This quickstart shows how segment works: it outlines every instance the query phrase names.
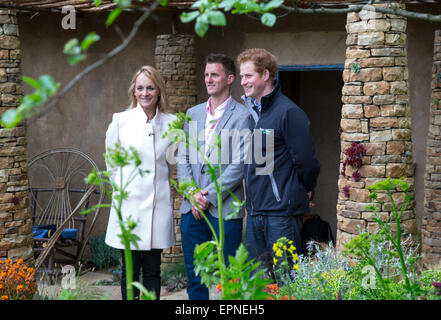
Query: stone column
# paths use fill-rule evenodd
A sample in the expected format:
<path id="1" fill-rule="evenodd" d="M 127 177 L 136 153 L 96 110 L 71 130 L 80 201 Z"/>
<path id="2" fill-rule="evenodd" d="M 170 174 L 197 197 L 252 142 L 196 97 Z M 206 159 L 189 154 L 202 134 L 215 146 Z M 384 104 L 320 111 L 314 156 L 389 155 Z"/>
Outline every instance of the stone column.
<path id="1" fill-rule="evenodd" d="M 398 178 L 404 175 L 410 186 L 414 186 L 414 168 L 412 159 L 411 124 L 408 91 L 408 76 L 406 42 L 406 19 L 399 16 L 382 14 L 374 11 L 363 10 L 358 13 L 348 13 L 346 28 L 348 34 L 345 67 L 343 74 L 344 85 L 342 90 L 341 149 L 341 170 L 345 159 L 345 152 L 352 142 L 362 143 L 366 148 L 359 171 L 361 176 L 359 181 L 354 181 L 352 174 L 356 169 L 347 166 L 345 176 L 340 174 L 338 183 L 339 193 L 337 208 L 337 247 L 342 249 L 345 243 L 359 233 L 359 229 L 374 231 L 377 225 L 372 218 L 372 213 L 364 208 L 370 203 L 369 192 L 365 187 L 389 177 Z M 416 221 L 414 211 L 414 202 L 412 202 L 403 216 L 403 228 L 412 233 L 416 232 Z M 387 217 L 389 207 L 388 200 L 381 195 L 386 202 L 379 214 L 383 217 Z M 404 198 L 404 192 L 395 192 L 394 198 L 399 204 Z"/>
<path id="2" fill-rule="evenodd" d="M 194 50 L 194 37 L 191 35 L 174 34 L 170 35 L 157 35 L 155 54 L 156 69 L 159 69 L 165 80 L 167 93 L 169 98 L 170 112 L 186 112 L 187 109 L 195 105 L 196 101 L 196 80 Z M 179 210 L 182 198 L 173 188 L 174 218 L 175 225 L 176 245 L 172 248 L 164 250 L 162 260 L 165 265 L 183 260 L 182 246 L 180 230 L 180 215 Z M 176 180 L 176 167 L 171 177 Z"/>
<path id="3" fill-rule="evenodd" d="M 184 112 L 190 107 L 195 105 L 196 101 L 196 80 L 194 50 L 194 37 L 191 35 L 174 34 L 172 35 L 158 35 L 156 41 L 155 58 L 156 68 L 158 68 L 165 79 L 171 112 Z"/>
<path id="4" fill-rule="evenodd" d="M 5 129 L 0 126 L 0 259 L 4 260 L 8 258 L 15 260 L 22 258 L 27 265 L 32 265 L 34 261 L 33 252 L 32 220 L 30 211 L 29 184 L 27 172 L 27 150 L 26 129 L 23 125 L 12 129 Z M 8 10 L 0 10 L 0 116 L 11 107 L 17 107 L 23 94 L 23 90 L 21 82 L 21 56 L 20 41 L 18 31 L 17 18 L 15 12 Z"/>
<path id="5" fill-rule="evenodd" d="M 441 155 L 441 58 L 441 30 L 435 31 L 434 48 L 434 61 L 432 71 L 432 92 L 430 109 L 429 128 L 427 140 L 425 176 L 425 194 L 424 211 L 421 234 L 422 238 L 422 249 L 423 261 L 426 266 L 437 264 L 441 261 Z"/>

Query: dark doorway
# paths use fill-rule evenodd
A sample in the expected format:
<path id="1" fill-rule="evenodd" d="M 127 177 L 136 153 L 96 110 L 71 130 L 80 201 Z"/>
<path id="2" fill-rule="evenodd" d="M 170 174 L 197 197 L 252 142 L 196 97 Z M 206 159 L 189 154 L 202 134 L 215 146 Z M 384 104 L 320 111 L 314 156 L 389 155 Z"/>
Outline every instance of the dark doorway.
<path id="1" fill-rule="evenodd" d="M 303 72 L 301 67 L 295 68 L 288 66 L 279 68 L 279 76 L 282 92 L 303 109 L 310 119 L 312 136 L 318 153 L 318 157 L 321 165 L 321 171 L 315 191 L 314 201 L 315 207 L 311 209 L 311 214 L 318 214 L 324 220 L 330 223 L 335 238 L 336 235 L 336 209 L 338 194 L 338 181 L 340 157 L 340 137 L 338 132 L 341 118 L 341 95 L 343 83 L 342 76 L 343 65 L 339 65 L 333 69 L 324 71 L 319 65 L 312 68 L 304 68 Z"/>

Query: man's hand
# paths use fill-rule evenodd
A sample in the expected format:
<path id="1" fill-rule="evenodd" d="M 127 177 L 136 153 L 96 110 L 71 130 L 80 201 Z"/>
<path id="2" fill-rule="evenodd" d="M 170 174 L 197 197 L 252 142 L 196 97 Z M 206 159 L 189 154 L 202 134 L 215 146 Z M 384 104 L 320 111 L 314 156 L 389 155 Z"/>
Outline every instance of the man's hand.
<path id="1" fill-rule="evenodd" d="M 311 208 L 315 206 L 315 203 L 314 203 L 310 201 L 309 202 L 309 208 Z M 308 192 L 308 199 L 311 200 L 312 195 L 312 191 Z"/>
<path id="2" fill-rule="evenodd" d="M 208 191 L 202 190 L 201 191 L 193 195 L 193 199 L 202 211 L 206 211 L 209 207 L 211 204 L 205 197 L 206 194 L 208 194 Z M 195 205 L 192 205 L 192 213 L 196 220 L 199 220 L 203 218 L 199 211 Z"/>

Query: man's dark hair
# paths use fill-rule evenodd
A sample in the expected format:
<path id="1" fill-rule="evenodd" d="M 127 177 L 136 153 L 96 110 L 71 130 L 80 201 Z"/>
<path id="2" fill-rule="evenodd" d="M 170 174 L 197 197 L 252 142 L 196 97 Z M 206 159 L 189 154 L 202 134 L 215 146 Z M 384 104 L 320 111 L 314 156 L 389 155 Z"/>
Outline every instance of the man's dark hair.
<path id="1" fill-rule="evenodd" d="M 236 68 L 234 60 L 227 56 L 223 54 L 218 54 L 212 53 L 207 56 L 206 61 L 207 65 L 209 63 L 218 63 L 222 64 L 223 69 L 226 75 L 236 75 Z"/>

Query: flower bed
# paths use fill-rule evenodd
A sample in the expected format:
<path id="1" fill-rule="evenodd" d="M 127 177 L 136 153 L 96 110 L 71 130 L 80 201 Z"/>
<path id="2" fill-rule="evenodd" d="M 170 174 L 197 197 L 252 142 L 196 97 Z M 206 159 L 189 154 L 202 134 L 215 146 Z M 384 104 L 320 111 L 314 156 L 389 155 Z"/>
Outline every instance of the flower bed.
<path id="1" fill-rule="evenodd" d="M 35 278 L 35 272 L 34 268 L 28 267 L 23 263 L 23 259 L 20 259 L 14 263 L 10 258 L 4 261 L 0 260 L 0 300 L 29 300 L 33 298 L 36 291 Z"/>

